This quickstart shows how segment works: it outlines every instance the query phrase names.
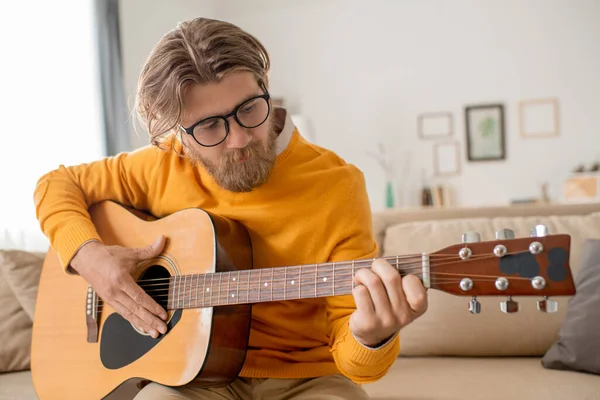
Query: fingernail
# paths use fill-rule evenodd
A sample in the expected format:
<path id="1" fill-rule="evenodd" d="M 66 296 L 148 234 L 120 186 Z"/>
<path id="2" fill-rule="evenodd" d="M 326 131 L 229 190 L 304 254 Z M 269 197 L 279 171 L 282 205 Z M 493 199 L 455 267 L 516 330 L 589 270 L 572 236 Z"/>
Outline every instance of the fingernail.
<path id="1" fill-rule="evenodd" d="M 167 333 L 166 332 L 166 326 L 160 326 L 159 329 L 159 331 L 163 334 Z"/>

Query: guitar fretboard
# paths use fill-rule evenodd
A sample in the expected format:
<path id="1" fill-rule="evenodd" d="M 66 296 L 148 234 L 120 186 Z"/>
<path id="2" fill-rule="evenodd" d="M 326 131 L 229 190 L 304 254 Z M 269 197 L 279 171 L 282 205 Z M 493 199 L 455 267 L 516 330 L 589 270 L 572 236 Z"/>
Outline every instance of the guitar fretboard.
<path id="1" fill-rule="evenodd" d="M 187 275 L 171 277 L 169 286 L 168 309 L 181 309 L 242 304 L 333 296 L 351 294 L 354 286 L 353 278 L 356 271 L 362 268 L 370 267 L 372 260 L 363 260 L 355 262 L 328 263 L 287 267 L 281 267 L 225 272 Z M 390 263 L 398 269 L 399 263 Z M 418 262 L 418 258 L 413 261 Z"/>

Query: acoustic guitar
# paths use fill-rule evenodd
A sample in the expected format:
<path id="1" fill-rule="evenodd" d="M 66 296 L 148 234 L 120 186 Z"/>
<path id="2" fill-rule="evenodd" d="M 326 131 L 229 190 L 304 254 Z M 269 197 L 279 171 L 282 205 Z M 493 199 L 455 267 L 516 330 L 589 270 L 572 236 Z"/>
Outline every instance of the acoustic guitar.
<path id="1" fill-rule="evenodd" d="M 251 243 L 248 233 L 240 223 L 197 209 L 188 209 L 157 219 L 110 201 L 105 201 L 90 207 L 92 221 L 104 243 L 129 247 L 141 247 L 153 242 L 160 233 L 169 239 L 160 256 L 139 263 L 133 274 L 136 281 L 147 293 L 168 311 L 168 332 L 155 339 L 126 320 L 99 297 L 82 277 L 65 273 L 55 252 L 48 250 L 41 272 L 32 333 L 31 364 L 34 387 L 40 399 L 86 399 L 115 398 L 126 384 L 152 381 L 171 386 L 184 385 L 193 381 L 206 386 L 226 384 L 236 378 L 244 363 L 250 328 L 252 303 L 267 302 L 352 294 L 354 273 L 361 268 L 369 268 L 373 260 L 367 259 L 261 269 L 253 269 Z M 511 296 L 539 296 L 538 309 L 543 312 L 556 312 L 557 303 L 547 297 L 574 295 L 575 288 L 569 264 L 570 236 L 561 234 L 551 236 L 544 226 L 535 226 L 531 237 L 515 238 L 511 230 L 498 231 L 495 240 L 483 241 L 476 232 L 465 232 L 460 243 L 433 252 L 383 257 L 403 275 L 414 274 L 429 288 L 468 298 L 468 310 L 475 314 L 482 311 L 476 296 L 508 296 L 499 306 L 507 313 L 518 312 L 518 304 Z"/>

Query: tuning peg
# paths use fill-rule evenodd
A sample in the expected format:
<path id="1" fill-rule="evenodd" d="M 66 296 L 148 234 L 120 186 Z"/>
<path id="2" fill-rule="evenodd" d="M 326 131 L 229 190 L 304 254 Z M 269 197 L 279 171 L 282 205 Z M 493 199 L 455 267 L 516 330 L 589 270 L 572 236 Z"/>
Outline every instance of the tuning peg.
<path id="1" fill-rule="evenodd" d="M 513 300 L 511 296 L 508 296 L 507 300 L 500 303 L 500 307 L 503 313 L 514 313 L 519 311 L 519 303 Z"/>
<path id="2" fill-rule="evenodd" d="M 537 310 L 545 313 L 554 313 L 558 311 L 558 304 L 557 302 L 553 300 L 549 300 L 548 297 L 544 296 L 544 300 L 541 300 L 537 302 Z"/>
<path id="3" fill-rule="evenodd" d="M 497 240 L 514 239 L 515 237 L 514 231 L 510 229 L 500 229 L 502 230 L 498 230 L 495 234 L 495 236 Z"/>
<path id="4" fill-rule="evenodd" d="M 471 301 L 469 303 L 469 311 L 473 314 L 479 314 L 481 311 L 481 305 L 479 301 L 477 300 L 476 296 L 473 296 Z"/>
<path id="5" fill-rule="evenodd" d="M 549 234 L 549 230 L 547 226 L 543 225 L 539 224 L 541 225 L 536 225 L 532 231 L 530 236 L 533 237 L 543 237 L 548 235 Z"/>
<path id="6" fill-rule="evenodd" d="M 471 231 L 469 231 L 462 234 L 462 243 L 474 243 L 479 242 L 481 241 L 480 234 L 477 232 Z"/>

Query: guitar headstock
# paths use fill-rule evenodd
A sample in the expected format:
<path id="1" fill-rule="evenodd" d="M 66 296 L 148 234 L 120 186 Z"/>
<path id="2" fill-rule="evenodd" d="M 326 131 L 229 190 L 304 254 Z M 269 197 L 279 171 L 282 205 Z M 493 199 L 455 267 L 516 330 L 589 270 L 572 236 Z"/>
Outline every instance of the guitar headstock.
<path id="1" fill-rule="evenodd" d="M 501 302 L 500 306 L 503 311 L 509 313 L 518 311 L 519 305 L 511 296 L 539 296 L 544 298 L 538 302 L 538 310 L 544 312 L 557 312 L 557 302 L 547 298 L 551 296 L 563 296 L 575 294 L 575 287 L 569 263 L 570 245 L 570 236 L 565 234 L 550 235 L 546 226 L 538 224 L 532 231 L 530 237 L 515 238 L 512 230 L 504 229 L 496 232 L 496 240 L 481 241 L 478 232 L 468 232 L 463 234 L 462 243 L 450 246 L 430 254 L 430 287 L 448 293 L 465 296 L 472 296 L 469 306 L 471 313 L 479 313 L 481 308 L 476 296 L 507 296 L 507 300 Z"/>

